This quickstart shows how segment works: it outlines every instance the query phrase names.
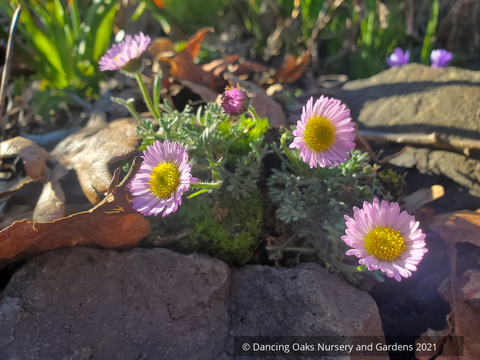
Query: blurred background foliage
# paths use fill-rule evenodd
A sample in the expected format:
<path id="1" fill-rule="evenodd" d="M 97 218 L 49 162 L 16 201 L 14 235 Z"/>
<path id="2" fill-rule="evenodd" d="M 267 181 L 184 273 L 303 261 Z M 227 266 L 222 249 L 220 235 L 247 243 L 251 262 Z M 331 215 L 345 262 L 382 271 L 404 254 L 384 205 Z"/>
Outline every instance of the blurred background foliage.
<path id="1" fill-rule="evenodd" d="M 78 105 L 78 96 L 89 101 L 99 98 L 99 83 L 109 74 L 98 72 L 98 59 L 112 43 L 121 41 L 127 33 L 145 32 L 153 38 L 168 36 L 175 42 L 175 50 L 179 51 L 185 44 L 185 40 L 202 26 L 213 26 L 217 30 L 203 42 L 197 61 L 203 63 L 232 54 L 278 69 L 286 54 L 297 56 L 311 49 L 311 59 L 305 74 L 311 78 L 332 74 L 346 75 L 351 80 L 372 76 L 387 68 L 385 60 L 397 46 L 411 51 L 411 62 L 421 62 L 428 65 L 431 49 L 442 48 L 456 53 L 452 65 L 477 69 L 480 46 L 480 5 L 479 1 L 414 0 L 178 0 L 2 0 L 0 5 L 0 36 L 5 43 L 8 36 L 9 20 L 17 4 L 22 4 L 23 9 L 16 38 L 15 54 L 24 68 L 16 79 L 19 92 L 33 80 L 40 80 L 40 88 L 45 94 L 33 100 L 39 104 L 39 113 L 59 108 L 58 104 L 47 104 L 49 99 Z"/>

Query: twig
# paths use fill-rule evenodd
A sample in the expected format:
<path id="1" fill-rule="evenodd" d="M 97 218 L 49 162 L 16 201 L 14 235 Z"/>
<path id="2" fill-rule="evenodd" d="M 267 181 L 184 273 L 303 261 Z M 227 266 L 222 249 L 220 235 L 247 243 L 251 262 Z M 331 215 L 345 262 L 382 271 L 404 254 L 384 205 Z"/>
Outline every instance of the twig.
<path id="1" fill-rule="evenodd" d="M 380 132 L 368 130 L 359 130 L 356 132 L 365 139 L 370 141 L 389 142 L 420 147 L 426 147 L 462 153 L 469 157 L 472 150 L 480 150 L 480 140 L 463 140 L 453 139 L 449 140 L 441 139 L 438 133 L 434 132 L 430 134 L 410 133 L 394 133 Z"/>
<path id="2" fill-rule="evenodd" d="M 10 29 L 9 38 L 7 46 L 5 66 L 4 67 L 2 77 L 2 81 L 0 89 L 0 118 L 3 111 L 5 98 L 7 86 L 9 71 L 10 66 L 13 53 L 13 39 L 17 21 L 19 16 L 21 12 L 21 6 L 19 5 L 15 11 L 13 15 Z M 5 123 L 2 119 L 0 125 L 2 129 L 1 134 L 0 141 L 3 141 L 5 137 Z"/>

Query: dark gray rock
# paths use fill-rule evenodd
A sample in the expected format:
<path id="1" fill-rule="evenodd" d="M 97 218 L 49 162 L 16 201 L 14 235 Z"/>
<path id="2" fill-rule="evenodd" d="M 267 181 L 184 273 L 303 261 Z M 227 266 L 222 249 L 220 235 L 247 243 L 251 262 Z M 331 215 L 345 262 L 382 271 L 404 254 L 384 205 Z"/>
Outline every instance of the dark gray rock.
<path id="1" fill-rule="evenodd" d="M 231 318 L 230 335 L 230 343 L 233 344 L 233 337 L 242 336 L 290 336 L 315 337 L 313 341 L 327 337 L 352 336 L 384 336 L 377 306 L 369 294 L 357 289 L 338 276 L 333 275 L 316 263 L 307 263 L 292 269 L 263 266 L 248 266 L 238 270 L 232 270 L 232 287 L 229 313 Z M 232 344 L 228 349 L 234 349 Z M 255 359 L 264 359 L 262 356 Z M 375 358 L 380 360 L 381 356 Z"/>
<path id="2" fill-rule="evenodd" d="M 370 78 L 349 82 L 344 85 L 340 98 L 347 103 L 351 110 L 353 120 L 358 123 L 359 129 L 364 129 L 397 133 L 407 133 L 412 132 L 430 134 L 435 131 L 444 139 L 480 140 L 480 72 L 451 67 L 435 69 L 419 64 L 410 64 L 402 67 L 394 67 Z M 390 162 L 397 166 L 408 167 L 417 167 L 420 172 L 427 174 L 438 174 L 443 175 L 468 188 L 472 195 L 480 197 L 480 176 L 478 171 L 480 163 L 477 156 L 468 157 L 463 154 L 437 150 L 412 147 Z M 381 145 L 392 153 L 401 149 L 402 145 Z"/>
<path id="3" fill-rule="evenodd" d="M 226 264 L 218 260 L 198 255 L 185 256 L 163 249 L 136 249 L 125 254 L 113 251 L 76 248 L 48 253 L 38 257 L 15 273 L 0 302 L 0 359 L 84 360 L 89 359 L 204 359 L 208 360 L 224 358 L 225 339 L 228 333 L 227 299 L 229 286 L 229 270 Z"/>
<path id="4" fill-rule="evenodd" d="M 0 299 L 0 360 L 12 359 L 25 360 L 80 360 L 181 359 L 232 360 L 234 336 L 334 336 L 383 335 L 379 314 L 375 303 L 368 293 L 360 291 L 318 265 L 312 263 L 289 269 L 264 266 L 247 266 L 239 270 L 231 270 L 221 261 L 199 255 L 181 255 L 165 249 L 138 249 L 124 253 L 108 250 L 74 248 L 47 253 L 34 259 L 15 273 Z"/>

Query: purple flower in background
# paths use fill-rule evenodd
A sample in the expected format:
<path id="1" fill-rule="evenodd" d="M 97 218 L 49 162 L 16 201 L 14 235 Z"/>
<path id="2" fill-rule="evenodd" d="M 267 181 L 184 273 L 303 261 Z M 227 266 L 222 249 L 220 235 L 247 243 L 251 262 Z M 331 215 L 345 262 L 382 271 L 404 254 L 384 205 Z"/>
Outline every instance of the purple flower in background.
<path id="1" fill-rule="evenodd" d="M 386 60 L 387 64 L 391 67 L 396 66 L 400 66 L 398 67 L 405 65 L 409 63 L 410 52 L 407 49 L 404 53 L 402 49 L 397 47 L 398 48 L 395 48 L 393 53 Z"/>
<path id="2" fill-rule="evenodd" d="M 431 54 L 431 67 L 434 68 L 439 68 L 448 66 L 453 57 L 452 53 L 442 49 L 438 49 L 440 50 L 433 50 Z"/>
<path id="3" fill-rule="evenodd" d="M 162 212 L 164 217 L 177 210 L 178 206 L 182 204 L 182 194 L 189 189 L 191 183 L 197 183 L 199 179 L 192 177 L 191 172 L 192 165 L 187 164 L 189 156 L 186 152 L 186 148 L 175 142 L 166 141 L 162 144 L 160 141 L 156 141 L 144 151 L 143 162 L 138 172 L 132 180 L 127 186 L 134 197 L 132 201 L 134 209 L 144 215 L 157 215 Z"/>
<path id="4" fill-rule="evenodd" d="M 227 114 L 234 115 L 239 115 L 244 113 L 248 109 L 249 103 L 249 99 L 246 93 L 246 91 L 240 88 L 233 88 L 227 87 L 223 95 L 223 99 L 222 106 L 224 110 Z"/>
<path id="5" fill-rule="evenodd" d="M 141 71 L 141 63 L 139 59 L 141 55 L 147 48 L 151 41 L 150 37 L 141 32 L 133 37 L 130 35 L 126 35 L 125 39 L 118 44 L 114 44 L 99 61 L 99 66 L 101 71 L 110 70 L 123 70 L 129 72 L 136 72 Z"/>

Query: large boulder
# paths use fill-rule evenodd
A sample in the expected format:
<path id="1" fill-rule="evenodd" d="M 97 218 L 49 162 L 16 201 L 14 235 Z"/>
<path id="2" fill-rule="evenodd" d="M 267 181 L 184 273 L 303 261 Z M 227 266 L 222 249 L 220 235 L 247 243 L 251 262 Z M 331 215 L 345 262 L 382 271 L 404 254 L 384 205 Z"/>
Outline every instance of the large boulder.
<path id="1" fill-rule="evenodd" d="M 215 259 L 197 255 L 184 256 L 165 249 L 148 250 L 139 248 L 125 254 L 114 251 L 76 248 L 48 253 L 38 257 L 15 273 L 11 281 L 5 290 L 0 305 L 0 359 L 84 360 L 89 359 L 111 360 L 116 359 L 220 359 L 224 351 L 224 345 L 228 330 L 227 298 L 229 287 L 229 270 L 226 264 Z"/>
<path id="2" fill-rule="evenodd" d="M 430 134 L 435 132 L 444 140 L 480 140 L 480 72 L 451 67 L 435 69 L 419 64 L 410 64 L 400 67 L 394 67 L 368 79 L 352 81 L 345 84 L 340 95 L 341 99 L 346 102 L 351 110 L 353 121 L 357 122 L 360 129 L 364 129 L 394 133 L 419 133 Z M 421 173 L 443 175 L 469 190 L 472 195 L 480 198 L 480 161 L 476 155 L 468 156 L 460 153 L 417 147 L 411 147 L 390 162 L 394 165 L 408 168 L 416 166 Z M 396 152 L 403 146 L 392 146 Z"/>

